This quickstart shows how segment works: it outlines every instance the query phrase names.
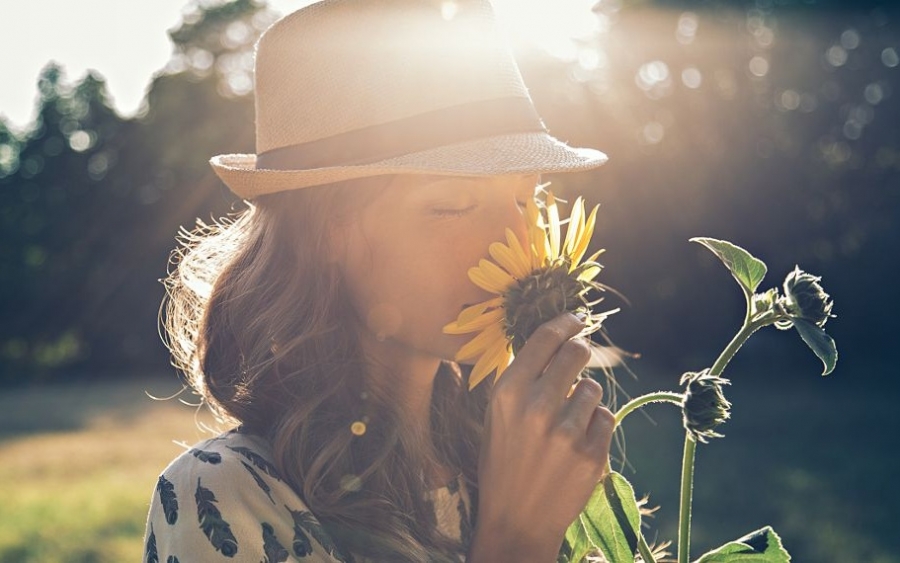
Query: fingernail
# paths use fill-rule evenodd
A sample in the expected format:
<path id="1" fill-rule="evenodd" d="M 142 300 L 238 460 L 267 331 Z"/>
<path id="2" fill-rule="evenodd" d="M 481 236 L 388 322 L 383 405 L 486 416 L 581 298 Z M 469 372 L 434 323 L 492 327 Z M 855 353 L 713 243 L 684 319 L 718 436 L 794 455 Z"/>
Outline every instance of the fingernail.
<path id="1" fill-rule="evenodd" d="M 587 313 L 586 313 L 582 311 L 579 311 L 572 314 L 583 324 L 586 322 L 587 318 Z"/>

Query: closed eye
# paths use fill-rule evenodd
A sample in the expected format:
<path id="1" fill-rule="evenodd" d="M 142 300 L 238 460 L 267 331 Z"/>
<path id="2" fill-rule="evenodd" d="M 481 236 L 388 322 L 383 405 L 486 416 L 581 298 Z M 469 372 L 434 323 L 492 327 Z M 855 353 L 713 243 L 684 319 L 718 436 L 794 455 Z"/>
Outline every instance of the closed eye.
<path id="1" fill-rule="evenodd" d="M 457 217 L 465 215 L 475 210 L 477 205 L 473 204 L 463 208 L 438 208 L 432 209 L 432 213 L 437 216 L 442 217 Z"/>

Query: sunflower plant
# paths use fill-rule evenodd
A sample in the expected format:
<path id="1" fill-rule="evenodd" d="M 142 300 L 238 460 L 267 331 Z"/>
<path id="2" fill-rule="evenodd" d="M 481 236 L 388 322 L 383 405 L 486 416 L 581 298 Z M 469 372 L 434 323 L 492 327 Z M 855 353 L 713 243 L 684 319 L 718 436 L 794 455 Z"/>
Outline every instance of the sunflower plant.
<path id="1" fill-rule="evenodd" d="M 493 243 L 488 250 L 493 261 L 483 260 L 468 272 L 472 282 L 496 296 L 466 309 L 443 330 L 452 334 L 476 334 L 457 354 L 457 361 L 475 362 L 470 377 L 470 389 L 492 374 L 498 379 L 532 332 L 542 323 L 566 311 L 585 318 L 584 334 L 595 333 L 614 310 L 598 313 L 592 310 L 601 300 L 593 296 L 604 287 L 595 280 L 601 269 L 597 252 L 584 259 L 596 222 L 597 206 L 587 215 L 581 197 L 573 205 L 564 240 L 561 236 L 558 204 L 552 193 L 546 190 L 542 207 L 531 201 L 525 208 L 529 227 L 526 241 L 520 241 L 512 231 L 506 231 L 506 243 Z M 681 376 L 682 391 L 662 391 L 635 398 L 618 409 L 615 415 L 617 426 L 632 412 L 652 402 L 670 402 L 681 408 L 685 433 L 677 553 L 677 563 L 689 563 L 691 509 L 696 445 L 721 436 L 716 429 L 729 418 L 731 404 L 725 397 L 724 388 L 731 383 L 721 374 L 745 341 L 761 328 L 771 325 L 783 330 L 794 329 L 824 364 L 823 376 L 833 372 L 838 355 L 834 341 L 823 329 L 832 314 L 833 302 L 820 283 L 820 278 L 796 268 L 786 276 L 781 288 L 757 291 L 767 271 L 766 265 L 744 249 L 729 242 L 710 238 L 692 238 L 719 257 L 742 289 L 747 307 L 742 327 L 710 367 Z M 611 563 L 654 563 L 667 556 L 664 544 L 652 550 L 642 535 L 641 516 L 647 512 L 626 478 L 611 470 L 597 487 L 580 516 L 568 529 L 559 556 L 559 562 L 604 561 Z M 767 526 L 700 556 L 694 563 L 781 563 L 791 560 L 778 535 Z"/>
<path id="2" fill-rule="evenodd" d="M 520 241 L 511 229 L 506 229 L 506 243 L 496 242 L 489 246 L 491 260 L 483 259 L 467 273 L 471 281 L 495 297 L 464 309 L 455 321 L 444 327 L 444 332 L 450 334 L 477 334 L 456 353 L 456 361 L 475 362 L 468 381 L 471 390 L 492 373 L 499 378 L 528 338 L 538 326 L 566 311 L 578 315 L 586 323 L 581 336 L 592 334 L 601 328 L 603 320 L 617 310 L 596 313 L 591 309 L 601 301 L 594 295 L 604 287 L 594 280 L 603 268 L 595 261 L 603 251 L 598 251 L 584 259 L 593 233 L 598 207 L 586 215 L 584 201 L 580 197 L 574 202 L 564 240 L 561 235 L 561 221 L 557 201 L 552 192 L 547 190 L 541 208 L 534 199 L 527 202 L 525 212 L 528 226 L 527 241 Z"/>

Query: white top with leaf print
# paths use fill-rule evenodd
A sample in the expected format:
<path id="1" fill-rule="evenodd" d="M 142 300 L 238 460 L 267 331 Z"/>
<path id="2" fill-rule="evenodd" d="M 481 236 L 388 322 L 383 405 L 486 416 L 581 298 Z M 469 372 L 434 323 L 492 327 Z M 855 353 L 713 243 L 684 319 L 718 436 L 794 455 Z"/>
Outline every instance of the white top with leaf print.
<path id="1" fill-rule="evenodd" d="M 307 563 L 347 563 L 352 560 L 341 553 L 324 529 L 291 487 L 282 481 L 270 460 L 269 447 L 264 439 L 234 429 L 197 445 L 175 459 L 159 477 L 151 502 L 145 535 L 144 563 L 185 563 L 229 560 L 237 562 L 260 563 L 302 562 Z M 458 478 L 448 486 L 431 492 L 439 529 L 450 537 L 461 538 L 466 545 L 471 532 L 469 518 L 469 499 Z"/>

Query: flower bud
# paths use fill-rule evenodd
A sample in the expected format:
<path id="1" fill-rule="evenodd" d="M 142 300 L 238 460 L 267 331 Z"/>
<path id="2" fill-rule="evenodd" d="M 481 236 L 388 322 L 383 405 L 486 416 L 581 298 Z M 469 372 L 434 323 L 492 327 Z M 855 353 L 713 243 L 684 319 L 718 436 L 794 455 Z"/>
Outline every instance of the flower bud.
<path id="1" fill-rule="evenodd" d="M 819 282 L 821 278 L 804 272 L 797 267 L 787 276 L 783 284 L 785 295 L 782 299 L 781 304 L 787 314 L 791 316 L 801 318 L 815 324 L 822 328 L 831 314 L 833 302 Z"/>
<path id="2" fill-rule="evenodd" d="M 754 317 L 772 310 L 778 298 L 778 292 L 777 288 L 772 288 L 763 293 L 753 295 L 751 302 L 751 313 Z"/>
<path id="3" fill-rule="evenodd" d="M 706 443 L 711 438 L 723 437 L 714 429 L 730 417 L 730 402 L 725 398 L 722 387 L 731 383 L 729 380 L 710 374 L 708 368 L 700 372 L 686 372 L 682 377 L 680 383 L 687 386 L 684 394 L 683 411 L 683 423 L 685 428 L 694 440 Z"/>

